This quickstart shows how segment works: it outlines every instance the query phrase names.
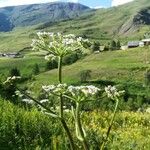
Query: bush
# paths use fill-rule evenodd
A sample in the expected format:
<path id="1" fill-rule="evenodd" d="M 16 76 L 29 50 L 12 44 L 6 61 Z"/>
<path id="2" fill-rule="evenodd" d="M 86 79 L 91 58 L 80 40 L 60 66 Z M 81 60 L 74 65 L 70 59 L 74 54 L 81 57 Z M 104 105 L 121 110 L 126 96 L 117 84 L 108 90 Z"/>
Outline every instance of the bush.
<path id="1" fill-rule="evenodd" d="M 12 68 L 9 73 L 9 74 L 11 77 L 14 76 L 20 76 L 20 70 L 19 69 L 15 67 L 16 68 Z"/>
<path id="2" fill-rule="evenodd" d="M 97 51 L 101 50 L 100 49 L 100 43 L 96 41 L 91 45 L 91 48 L 92 52 Z"/>
<path id="3" fill-rule="evenodd" d="M 63 61 L 63 65 L 67 65 L 71 64 L 75 62 L 79 59 L 79 57 L 77 53 L 73 53 L 73 54 L 68 55 L 64 57 Z"/>
<path id="4" fill-rule="evenodd" d="M 147 86 L 150 86 L 150 70 L 147 70 L 145 74 L 145 81 Z"/>
<path id="5" fill-rule="evenodd" d="M 40 72 L 39 65 L 36 63 L 33 67 L 32 73 L 35 75 L 38 75 Z"/>
<path id="6" fill-rule="evenodd" d="M 58 62 L 55 60 L 51 61 L 49 61 L 46 63 L 45 70 L 46 71 L 57 68 L 58 66 Z"/>
<path id="7" fill-rule="evenodd" d="M 0 99 L 0 115 L 1 113 L 0 120 L 0 149 L 10 150 L 11 149 L 19 149 L 23 150 L 28 149 L 33 150 L 39 147 L 45 149 L 49 148 L 48 147 L 53 149 L 53 146 L 58 145 L 62 142 L 61 147 L 64 147 L 65 143 L 66 143 L 64 139 L 59 139 L 59 135 L 63 133 L 61 133 L 61 128 L 58 122 L 52 118 L 50 118 L 46 116 L 39 112 L 35 109 L 28 111 L 22 108 L 15 106 L 9 102 L 5 101 L 4 101 Z M 61 141 L 59 142 L 55 142 L 59 140 Z"/>
<path id="8" fill-rule="evenodd" d="M 80 80 L 81 82 L 85 82 L 89 79 L 91 78 L 91 70 L 84 70 L 80 72 Z"/>

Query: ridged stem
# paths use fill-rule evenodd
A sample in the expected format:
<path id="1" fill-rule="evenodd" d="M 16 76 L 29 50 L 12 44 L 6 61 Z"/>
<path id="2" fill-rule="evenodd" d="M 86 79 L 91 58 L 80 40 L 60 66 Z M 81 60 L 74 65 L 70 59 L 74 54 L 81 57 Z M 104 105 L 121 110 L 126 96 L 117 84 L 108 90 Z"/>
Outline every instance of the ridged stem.
<path id="1" fill-rule="evenodd" d="M 82 139 L 82 142 L 84 150 L 89 150 L 89 148 L 86 140 L 85 137 L 82 126 L 80 118 L 80 104 L 78 103 L 76 103 L 76 121 L 78 129 L 79 129 L 79 133 Z"/>
<path id="2" fill-rule="evenodd" d="M 116 99 L 116 103 L 115 107 L 112 118 L 111 119 L 110 124 L 107 131 L 106 136 L 106 137 L 103 142 L 100 148 L 100 150 L 103 150 L 108 139 L 110 132 L 112 128 L 113 123 L 115 118 L 118 106 L 119 101 L 117 97 Z"/>

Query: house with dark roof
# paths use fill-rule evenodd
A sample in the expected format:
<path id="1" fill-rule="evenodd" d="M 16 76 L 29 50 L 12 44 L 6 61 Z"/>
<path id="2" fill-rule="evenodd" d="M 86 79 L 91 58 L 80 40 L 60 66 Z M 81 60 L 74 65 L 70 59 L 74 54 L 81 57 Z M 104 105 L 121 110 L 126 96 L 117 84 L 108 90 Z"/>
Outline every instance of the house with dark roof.
<path id="1" fill-rule="evenodd" d="M 130 48 L 137 47 L 139 46 L 139 41 L 129 41 L 127 45 L 129 49 Z"/>
<path id="2" fill-rule="evenodd" d="M 142 42 L 144 42 L 144 45 L 150 45 L 150 38 L 148 39 L 143 39 Z"/>

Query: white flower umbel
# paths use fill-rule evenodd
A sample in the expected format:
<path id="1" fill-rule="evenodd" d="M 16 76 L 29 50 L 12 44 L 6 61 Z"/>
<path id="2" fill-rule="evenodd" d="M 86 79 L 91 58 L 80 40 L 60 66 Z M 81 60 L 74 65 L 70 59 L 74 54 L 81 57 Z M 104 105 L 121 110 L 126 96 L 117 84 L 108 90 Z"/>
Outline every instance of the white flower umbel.
<path id="1" fill-rule="evenodd" d="M 28 99 L 22 99 L 22 101 L 29 104 L 33 104 L 34 102 L 32 100 Z"/>
<path id="2" fill-rule="evenodd" d="M 42 86 L 42 89 L 46 92 L 50 92 L 55 91 L 53 90 L 57 87 L 54 85 L 49 85 L 47 86 Z"/>
<path id="3" fill-rule="evenodd" d="M 56 60 L 57 57 L 55 55 L 51 54 L 45 56 L 45 60 L 50 61 Z"/>
<path id="4" fill-rule="evenodd" d="M 91 98 L 95 95 L 100 91 L 100 89 L 92 85 L 88 85 L 90 86 L 69 86 L 67 90 L 68 90 L 68 91 L 72 96 L 74 99 L 78 101 L 82 101 L 88 98 L 90 99 Z"/>
<path id="5" fill-rule="evenodd" d="M 124 92 L 125 91 L 118 91 L 116 87 L 114 86 L 109 85 L 108 87 L 105 87 L 105 91 L 108 97 L 112 99 L 115 99 L 121 96 Z"/>
<path id="6" fill-rule="evenodd" d="M 50 101 L 48 99 L 44 99 L 39 101 L 41 102 L 39 103 L 46 103 Z"/>
<path id="7" fill-rule="evenodd" d="M 17 90 L 16 92 L 15 90 L 15 94 L 19 97 L 22 98 L 24 96 L 21 92 Z"/>
<path id="8" fill-rule="evenodd" d="M 33 39 L 32 42 L 31 46 L 33 47 L 33 50 L 44 50 L 49 52 L 50 56 L 52 56 L 52 55 L 61 57 L 66 56 L 66 55 L 71 53 L 82 48 L 82 46 L 83 42 L 87 42 L 89 40 L 85 40 L 81 37 L 79 37 L 77 38 L 74 34 L 64 35 L 60 33 L 41 32 L 38 32 L 37 35 L 38 36 L 37 39 Z M 47 56 L 46 59 L 48 58 Z"/>
<path id="9" fill-rule="evenodd" d="M 42 89 L 46 92 L 50 94 L 50 93 L 57 94 L 62 94 L 66 92 L 67 88 L 67 84 L 57 84 L 59 85 L 54 85 L 42 86 Z"/>
<path id="10" fill-rule="evenodd" d="M 19 76 L 11 76 L 13 77 L 9 77 L 5 80 L 7 81 L 2 82 L 5 84 L 8 83 L 11 83 L 19 79 L 21 79 L 21 77 Z"/>

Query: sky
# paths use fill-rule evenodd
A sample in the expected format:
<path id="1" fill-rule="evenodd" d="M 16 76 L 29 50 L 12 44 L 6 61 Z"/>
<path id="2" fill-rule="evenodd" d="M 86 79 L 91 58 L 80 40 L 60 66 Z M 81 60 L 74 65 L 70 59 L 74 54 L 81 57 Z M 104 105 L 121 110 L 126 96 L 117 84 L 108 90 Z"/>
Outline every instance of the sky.
<path id="1" fill-rule="evenodd" d="M 0 7 L 11 6 L 21 5 L 28 4 L 40 3 L 53 2 L 57 1 L 68 2 L 80 3 L 88 6 L 92 8 L 98 8 L 107 7 L 116 6 L 129 2 L 134 1 L 132 0 L 0 0 Z"/>

